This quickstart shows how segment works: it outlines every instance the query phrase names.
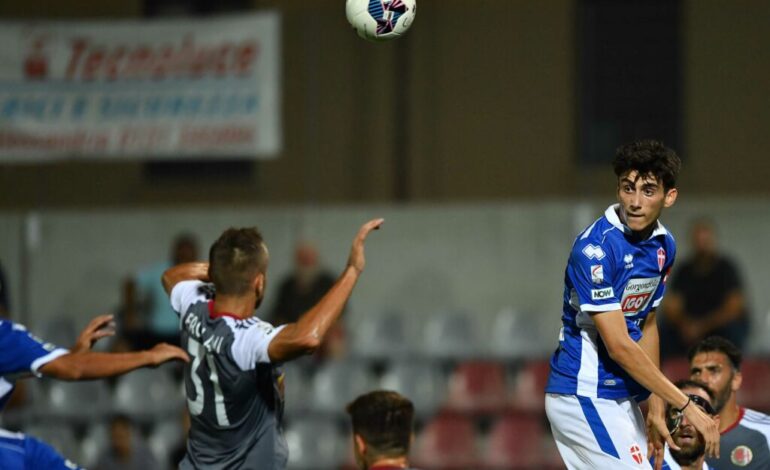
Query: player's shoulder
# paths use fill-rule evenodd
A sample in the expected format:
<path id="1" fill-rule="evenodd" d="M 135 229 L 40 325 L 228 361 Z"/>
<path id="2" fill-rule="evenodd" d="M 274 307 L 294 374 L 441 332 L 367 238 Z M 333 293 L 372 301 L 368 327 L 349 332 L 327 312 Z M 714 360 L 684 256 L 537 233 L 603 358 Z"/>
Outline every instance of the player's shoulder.
<path id="1" fill-rule="evenodd" d="M 761 430 L 765 435 L 770 435 L 770 415 L 752 409 L 744 408 L 744 414 L 741 420 L 741 424 L 756 430 Z"/>
<path id="2" fill-rule="evenodd" d="M 577 236 L 573 244 L 572 251 L 573 257 L 578 255 L 581 260 L 583 256 L 590 260 L 602 260 L 613 251 L 612 247 L 618 240 L 618 236 L 623 234 L 618 227 L 610 221 L 606 214 L 597 219 Z"/>

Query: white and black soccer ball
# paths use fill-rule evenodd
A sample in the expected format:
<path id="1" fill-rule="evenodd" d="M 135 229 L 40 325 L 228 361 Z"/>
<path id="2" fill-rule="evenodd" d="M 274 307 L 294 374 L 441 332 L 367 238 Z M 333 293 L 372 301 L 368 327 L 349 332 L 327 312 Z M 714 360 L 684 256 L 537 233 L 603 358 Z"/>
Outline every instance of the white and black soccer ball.
<path id="1" fill-rule="evenodd" d="M 404 34 L 411 26 L 415 18 L 416 12 L 416 0 L 346 0 L 346 17 L 361 38 L 373 41 L 385 41 L 397 38 Z"/>

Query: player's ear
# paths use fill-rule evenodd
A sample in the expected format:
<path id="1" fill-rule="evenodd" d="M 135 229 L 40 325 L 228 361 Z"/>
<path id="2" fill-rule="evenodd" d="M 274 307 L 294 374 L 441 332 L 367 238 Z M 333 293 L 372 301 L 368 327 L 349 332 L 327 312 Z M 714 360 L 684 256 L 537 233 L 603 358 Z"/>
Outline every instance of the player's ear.
<path id="1" fill-rule="evenodd" d="M 365 455 L 366 449 L 366 443 L 362 436 L 359 434 L 354 434 L 354 442 L 357 453 L 362 456 Z"/>
<path id="2" fill-rule="evenodd" d="M 740 388 L 742 384 L 742 375 L 740 371 L 736 371 L 733 375 L 731 386 L 732 391 L 737 392 Z"/>
<path id="3" fill-rule="evenodd" d="M 666 193 L 664 201 L 664 207 L 668 208 L 669 207 L 673 206 L 677 198 L 678 194 L 678 190 L 675 188 L 670 188 Z"/>
<path id="4" fill-rule="evenodd" d="M 265 273 L 261 272 L 257 274 L 253 280 L 253 287 L 256 292 L 263 292 L 265 287 Z"/>

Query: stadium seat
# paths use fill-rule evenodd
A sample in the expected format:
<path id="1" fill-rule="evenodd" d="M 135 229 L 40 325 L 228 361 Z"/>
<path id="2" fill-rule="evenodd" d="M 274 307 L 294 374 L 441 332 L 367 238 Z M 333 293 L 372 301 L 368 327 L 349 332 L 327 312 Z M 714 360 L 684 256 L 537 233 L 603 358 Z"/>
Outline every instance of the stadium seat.
<path id="1" fill-rule="evenodd" d="M 410 342 L 407 334 L 408 330 L 404 316 L 395 312 L 387 312 L 380 314 L 367 316 L 363 316 L 352 337 L 352 343 L 351 347 L 353 355 L 360 358 L 374 360 L 391 360 L 395 358 L 403 357 L 409 353 Z"/>
<path id="2" fill-rule="evenodd" d="M 355 361 L 341 362 L 336 361 L 324 364 L 316 373 L 312 382 L 312 404 L 314 410 L 322 413 L 342 415 L 347 404 L 359 395 L 372 389 L 375 382 L 373 378 L 362 364 Z"/>
<path id="3" fill-rule="evenodd" d="M 423 338 L 423 353 L 429 357 L 437 359 L 445 359 L 460 360 L 472 358 L 480 353 L 477 343 L 476 330 L 471 316 L 464 312 L 446 312 L 442 311 L 430 316 L 426 323 Z"/>
<path id="4" fill-rule="evenodd" d="M 762 358 L 745 358 L 741 365 L 742 385 L 738 392 L 738 403 L 746 407 L 767 413 L 770 412 L 770 360 Z"/>
<path id="5" fill-rule="evenodd" d="M 380 389 L 396 391 L 409 398 L 414 403 L 416 415 L 420 418 L 431 416 L 441 405 L 446 395 L 447 385 L 442 373 L 433 365 L 428 362 L 400 361 L 387 370 L 380 380 Z"/>
<path id="6" fill-rule="evenodd" d="M 342 437 L 333 422 L 317 420 L 303 420 L 295 422 L 288 427 L 285 433 L 286 440 L 289 448 L 289 463 L 288 468 L 292 470 L 313 470 L 338 468 L 345 460 L 344 455 L 345 447 Z"/>
<path id="7" fill-rule="evenodd" d="M 22 430 L 26 434 L 34 437 L 45 442 L 55 448 L 64 457 L 74 462 L 79 463 L 80 459 L 80 449 L 73 430 L 69 425 L 62 423 L 45 423 L 37 422 Z"/>
<path id="8" fill-rule="evenodd" d="M 77 463 L 86 468 L 91 468 L 95 466 L 100 456 L 110 444 L 109 426 L 105 422 L 101 421 L 90 426 L 86 432 L 80 444 L 80 452 L 81 460 Z"/>
<path id="9" fill-rule="evenodd" d="M 184 442 L 186 437 L 180 421 L 180 419 L 172 419 L 162 420 L 154 426 L 147 440 L 148 445 L 158 463 L 170 461 L 170 453 Z"/>
<path id="10" fill-rule="evenodd" d="M 512 397 L 512 405 L 516 410 L 532 412 L 544 412 L 544 391 L 550 370 L 549 362 L 545 360 L 535 360 L 525 364 L 516 376 Z"/>
<path id="11" fill-rule="evenodd" d="M 120 377 L 115 389 L 113 400 L 116 410 L 141 421 L 146 421 L 163 416 L 176 415 L 184 404 L 184 397 L 180 395 L 180 389 L 170 377 L 167 368 L 160 367 L 156 369 L 141 369 Z"/>
<path id="12" fill-rule="evenodd" d="M 666 377 L 671 381 L 675 381 L 689 378 L 690 372 L 689 361 L 685 358 L 672 358 L 664 361 L 661 365 L 661 370 Z"/>
<path id="13" fill-rule="evenodd" d="M 450 377 L 449 381 L 447 405 L 450 409 L 463 412 L 480 413 L 500 412 L 507 405 L 507 392 L 505 370 L 502 363 L 486 361 L 470 361 L 459 364 Z"/>
<path id="14" fill-rule="evenodd" d="M 476 433 L 473 420 L 469 417 L 463 415 L 450 413 L 443 413 L 430 421 L 417 438 L 417 446 L 413 453 L 414 459 L 414 466 L 420 468 L 437 468 L 449 470 L 471 468 L 478 468 L 476 441 Z"/>
<path id="15" fill-rule="evenodd" d="M 532 314 L 528 315 L 510 308 L 506 308 L 497 313 L 490 324 L 491 328 L 486 345 L 486 353 L 491 357 L 501 360 L 510 361 L 523 358 L 531 359 L 546 356 L 553 346 L 553 342 L 544 342 L 542 337 L 538 332 L 538 323 Z"/>
<path id="16" fill-rule="evenodd" d="M 53 417 L 79 422 L 90 421 L 98 418 L 108 411 L 110 392 L 105 381 L 94 381 L 68 382 L 56 381 L 51 383 L 48 392 L 48 406 L 46 411 Z"/>
<path id="17" fill-rule="evenodd" d="M 291 363 L 289 363 L 283 366 L 284 378 L 284 389 L 285 411 L 287 417 L 304 414 L 309 409 L 311 396 L 310 381 L 301 366 Z"/>
<path id="18" fill-rule="evenodd" d="M 487 440 L 487 448 L 483 458 L 483 467 L 492 470 L 541 468 L 545 462 L 543 441 L 544 437 L 542 416 L 530 414 L 506 414 L 494 423 Z"/>
<path id="19" fill-rule="evenodd" d="M 39 328 L 35 328 L 32 332 L 46 342 L 49 342 L 57 346 L 64 348 L 70 348 L 75 342 L 79 332 L 76 328 L 74 320 L 70 317 L 66 315 L 58 315 L 41 324 Z"/>

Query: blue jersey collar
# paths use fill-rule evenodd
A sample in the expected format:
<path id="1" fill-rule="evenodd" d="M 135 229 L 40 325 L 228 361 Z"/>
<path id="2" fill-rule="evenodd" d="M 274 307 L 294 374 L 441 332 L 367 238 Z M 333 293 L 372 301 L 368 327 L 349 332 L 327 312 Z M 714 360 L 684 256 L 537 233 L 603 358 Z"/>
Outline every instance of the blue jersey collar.
<path id="1" fill-rule="evenodd" d="M 616 203 L 608 207 L 604 214 L 606 219 L 615 227 L 620 230 L 625 234 L 630 234 L 633 232 L 629 227 L 622 223 L 618 215 L 621 205 Z M 657 220 L 655 228 L 651 234 L 650 238 L 663 235 L 667 235 L 668 233 L 667 229 Z"/>

